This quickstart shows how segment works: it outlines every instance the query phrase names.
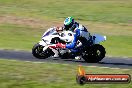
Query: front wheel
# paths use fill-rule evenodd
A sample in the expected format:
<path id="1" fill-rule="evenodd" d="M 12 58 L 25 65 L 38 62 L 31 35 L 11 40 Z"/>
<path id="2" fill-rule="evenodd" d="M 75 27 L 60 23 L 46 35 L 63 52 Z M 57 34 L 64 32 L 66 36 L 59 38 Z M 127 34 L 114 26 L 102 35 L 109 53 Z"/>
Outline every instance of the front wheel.
<path id="1" fill-rule="evenodd" d="M 52 56 L 51 55 L 52 50 L 48 48 L 47 50 L 43 51 L 44 46 L 43 46 L 38 43 L 34 45 L 32 49 L 32 52 L 33 56 L 40 59 L 44 59 L 50 57 L 48 56 Z"/>
<path id="2" fill-rule="evenodd" d="M 105 57 L 105 53 L 106 53 L 105 49 L 102 45 L 97 44 L 93 45 L 89 48 L 87 50 L 86 49 L 84 53 L 86 54 L 82 55 L 83 59 L 87 62 L 94 63 L 96 63 L 100 61 Z"/>

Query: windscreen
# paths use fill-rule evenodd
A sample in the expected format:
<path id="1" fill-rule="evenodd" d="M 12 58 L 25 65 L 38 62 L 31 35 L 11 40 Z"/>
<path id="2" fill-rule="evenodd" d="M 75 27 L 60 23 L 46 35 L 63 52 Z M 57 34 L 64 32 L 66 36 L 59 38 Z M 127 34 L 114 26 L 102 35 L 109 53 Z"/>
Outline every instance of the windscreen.
<path id="1" fill-rule="evenodd" d="M 53 29 L 49 29 L 43 34 L 42 38 L 43 37 L 50 35 L 56 31 L 52 28 Z"/>

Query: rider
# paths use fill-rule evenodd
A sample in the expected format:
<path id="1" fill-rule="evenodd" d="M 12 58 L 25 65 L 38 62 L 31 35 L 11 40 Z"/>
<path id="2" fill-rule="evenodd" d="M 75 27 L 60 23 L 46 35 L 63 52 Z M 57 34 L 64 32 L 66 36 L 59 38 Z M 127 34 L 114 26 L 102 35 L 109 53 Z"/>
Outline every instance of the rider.
<path id="1" fill-rule="evenodd" d="M 77 48 L 76 46 L 78 42 L 78 40 L 83 44 L 81 45 L 86 45 L 87 44 L 86 40 L 87 42 L 90 38 L 90 34 L 86 28 L 82 25 L 74 21 L 75 20 L 71 17 L 67 17 L 64 21 L 64 29 L 67 30 L 71 31 L 75 33 L 74 36 L 73 42 L 69 44 L 59 44 L 61 43 L 57 44 L 56 43 L 56 47 L 62 48 L 66 48 L 71 49 L 71 53 L 72 52 L 76 54 L 77 54 L 77 53 L 79 50 L 78 46 Z M 76 58 L 76 56 L 79 56 L 77 55 L 75 55 L 75 60 Z"/>
<path id="2" fill-rule="evenodd" d="M 88 31 L 83 25 L 76 22 L 74 20 L 72 17 L 67 17 L 64 22 L 64 29 L 67 30 L 71 31 L 75 33 L 73 42 L 71 44 L 67 44 L 66 47 L 66 48 L 73 49 L 76 45 L 77 41 L 80 40 L 82 44 L 83 42 L 83 44 L 87 42 L 85 41 L 88 41 L 90 37 L 90 33 Z"/>

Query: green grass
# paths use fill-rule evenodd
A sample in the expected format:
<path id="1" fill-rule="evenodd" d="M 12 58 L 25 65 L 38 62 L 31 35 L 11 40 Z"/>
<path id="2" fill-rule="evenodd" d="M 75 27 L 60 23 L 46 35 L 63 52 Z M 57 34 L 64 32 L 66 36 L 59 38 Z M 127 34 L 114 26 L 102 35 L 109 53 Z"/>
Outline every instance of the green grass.
<path id="1" fill-rule="evenodd" d="M 114 88 L 130 88 L 132 87 L 132 83 L 128 84 L 87 84 L 83 86 L 78 85 L 76 82 L 75 78 L 77 73 L 78 67 L 77 65 L 67 65 L 63 64 L 45 63 L 37 63 L 18 61 L 13 61 L 1 59 L 0 62 L 0 88 L 70 88 L 68 87 L 77 88 Z M 106 74 L 111 73 L 111 74 L 115 73 L 118 74 L 128 74 L 132 75 L 132 70 L 115 69 L 95 67 L 91 67 L 87 66 L 86 68 L 84 65 L 84 69 L 85 69 L 87 73 L 94 74 Z"/>
<path id="2" fill-rule="evenodd" d="M 106 47 L 106 51 L 107 55 L 116 56 L 123 57 L 124 56 L 128 57 L 132 57 L 132 43 L 131 39 L 132 41 L 132 36 L 107 36 L 107 41 L 103 43 L 104 47 Z"/>
<path id="3" fill-rule="evenodd" d="M 18 0 L 0 0 L 0 15 L 10 15 L 23 16 L 37 18 L 57 19 L 63 19 L 68 16 L 72 16 L 79 20 L 87 21 L 100 22 L 117 23 L 130 23 L 132 22 L 131 18 L 132 20 L 132 0 L 94 0 Z"/>
<path id="4" fill-rule="evenodd" d="M 32 28 L 24 26 L 19 25 L 7 24 L 4 24 L 0 25 L 0 40 L 1 44 L 0 42 L 0 47 L 4 49 L 14 49 L 27 50 L 31 50 L 31 49 L 35 43 L 37 43 L 41 38 L 41 34 L 42 36 L 43 32 L 42 30 L 40 31 L 34 28 Z"/>

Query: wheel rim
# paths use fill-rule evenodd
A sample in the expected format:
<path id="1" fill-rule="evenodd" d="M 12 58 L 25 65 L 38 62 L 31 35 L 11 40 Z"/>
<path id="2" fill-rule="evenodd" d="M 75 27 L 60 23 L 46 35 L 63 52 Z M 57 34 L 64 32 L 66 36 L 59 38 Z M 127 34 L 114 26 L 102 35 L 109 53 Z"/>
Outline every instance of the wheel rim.
<path id="1" fill-rule="evenodd" d="M 43 50 L 43 46 L 38 46 L 35 51 L 38 55 L 43 56 L 44 56 Z"/>
<path id="2" fill-rule="evenodd" d="M 101 54 L 100 50 L 97 50 L 96 53 L 97 56 L 100 56 Z"/>
<path id="3" fill-rule="evenodd" d="M 87 62 L 97 62 L 101 61 L 104 57 L 105 55 L 105 51 L 103 47 L 99 45 L 95 45 L 93 46 L 92 46 L 86 50 L 82 53 L 83 59 Z"/>

